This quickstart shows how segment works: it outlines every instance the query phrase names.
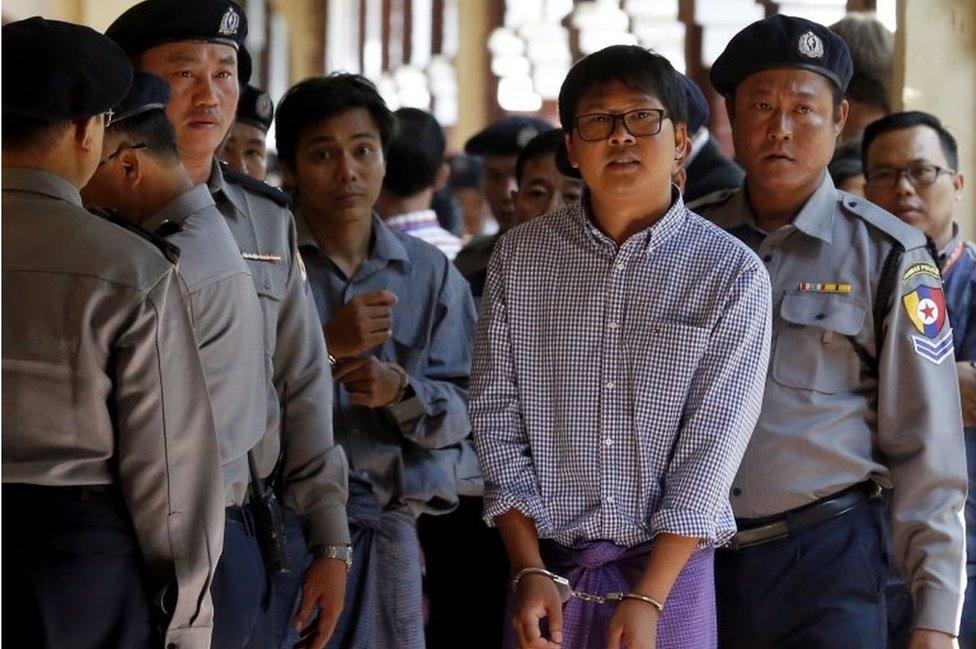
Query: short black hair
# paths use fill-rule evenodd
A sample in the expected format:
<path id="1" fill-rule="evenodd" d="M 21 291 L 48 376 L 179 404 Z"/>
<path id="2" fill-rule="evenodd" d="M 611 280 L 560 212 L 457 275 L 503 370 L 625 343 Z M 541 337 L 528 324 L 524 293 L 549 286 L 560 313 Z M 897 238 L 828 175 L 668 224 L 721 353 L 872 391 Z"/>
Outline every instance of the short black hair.
<path id="1" fill-rule="evenodd" d="M 558 102 L 560 120 L 564 130 L 571 135 L 578 104 L 587 93 L 615 81 L 619 82 L 629 89 L 647 94 L 659 100 L 674 124 L 687 123 L 687 108 L 685 96 L 675 70 L 667 58 L 647 49 L 634 45 L 613 45 L 585 57 L 572 66 L 561 87 Z"/>
<path id="2" fill-rule="evenodd" d="M 862 140 L 861 154 L 863 167 L 867 170 L 868 162 L 868 152 L 873 141 L 882 134 L 893 131 L 907 129 L 919 126 L 929 127 L 937 133 L 942 150 L 950 167 L 954 170 L 958 170 L 958 152 L 956 140 L 945 128 L 936 116 L 922 111 L 907 111 L 888 115 L 870 124 L 865 128 Z"/>
<path id="3" fill-rule="evenodd" d="M 53 146 L 71 125 L 71 121 L 41 119 L 23 115 L 10 113 L 2 115 L 2 148 L 10 150 L 25 150 L 35 148 L 44 148 Z"/>
<path id="4" fill-rule="evenodd" d="M 886 84 L 880 79 L 871 74 L 861 71 L 855 70 L 847 89 L 846 98 L 857 102 L 879 107 L 887 114 L 891 112 L 888 88 Z"/>
<path id="5" fill-rule="evenodd" d="M 134 144 L 145 144 L 147 153 L 163 158 L 169 162 L 174 163 L 180 160 L 177 144 L 177 136 L 171 123 L 162 109 L 151 109 L 110 124 L 107 130 L 107 134 L 124 137 Z"/>
<path id="6" fill-rule="evenodd" d="M 564 143 L 564 129 L 558 128 L 541 133 L 527 143 L 525 147 L 519 152 L 516 163 L 516 176 L 517 184 L 521 187 L 525 167 L 530 160 L 547 155 L 555 156 Z"/>
<path id="7" fill-rule="evenodd" d="M 440 167 L 444 161 L 446 142 L 443 130 L 433 115 L 417 108 L 402 108 L 394 112 L 397 125 L 395 134 L 388 147 L 386 157 L 386 173 L 383 184 L 384 189 L 399 197 L 409 197 L 434 186 Z"/>
<path id="8" fill-rule="evenodd" d="M 281 101 L 275 119 L 277 153 L 283 162 L 294 168 L 298 142 L 303 132 L 310 126 L 329 118 L 353 109 L 362 108 L 369 112 L 379 131 L 384 154 L 395 132 L 395 118 L 373 83 L 361 75 L 338 72 L 329 75 L 309 78 L 298 83 L 287 91 Z"/>
<path id="9" fill-rule="evenodd" d="M 852 140 L 838 146 L 827 168 L 835 186 L 839 186 L 847 180 L 863 173 L 863 168 L 860 154 L 861 144 L 860 140 Z"/>

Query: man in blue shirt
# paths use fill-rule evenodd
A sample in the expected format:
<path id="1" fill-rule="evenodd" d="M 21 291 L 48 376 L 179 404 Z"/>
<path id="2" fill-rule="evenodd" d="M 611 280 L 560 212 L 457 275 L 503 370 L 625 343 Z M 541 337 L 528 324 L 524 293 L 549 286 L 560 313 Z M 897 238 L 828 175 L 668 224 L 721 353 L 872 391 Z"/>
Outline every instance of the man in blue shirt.
<path id="1" fill-rule="evenodd" d="M 961 647 L 976 647 L 976 490 L 973 483 L 976 478 L 976 308 L 976 245 L 964 240 L 958 224 L 954 218 L 955 207 L 961 197 L 965 177 L 958 170 L 958 154 L 955 140 L 934 115 L 916 111 L 891 114 L 871 124 L 865 130 L 862 147 L 866 197 L 907 223 L 923 231 L 935 246 L 933 253 L 943 277 L 945 296 L 952 333 L 962 405 L 970 483 L 966 509 L 968 582 L 960 634 Z"/>
<path id="2" fill-rule="evenodd" d="M 472 447 L 459 445 L 470 431 L 467 409 L 467 386 L 475 319 L 473 301 L 466 282 L 443 253 L 421 239 L 389 229 L 373 211 L 385 174 L 385 155 L 395 120 L 372 84 L 359 75 L 337 74 L 305 80 L 288 91 L 279 107 L 276 128 L 278 149 L 286 179 L 298 192 L 298 241 L 334 368 L 334 428 L 349 459 L 350 494 L 348 508 L 353 547 L 353 564 L 345 594 L 345 607 L 329 646 L 421 649 L 424 645 L 421 605 L 420 551 L 416 531 L 416 517 L 420 512 L 443 513 L 455 507 L 464 466 L 477 476 Z M 303 606 L 296 621 L 304 628 L 313 611 Z"/>

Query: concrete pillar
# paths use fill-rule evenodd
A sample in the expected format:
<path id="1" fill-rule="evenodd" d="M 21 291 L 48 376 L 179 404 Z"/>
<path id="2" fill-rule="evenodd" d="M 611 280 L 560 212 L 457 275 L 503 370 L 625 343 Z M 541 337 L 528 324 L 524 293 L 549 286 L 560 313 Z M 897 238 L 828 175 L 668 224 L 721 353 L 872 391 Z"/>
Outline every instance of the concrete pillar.
<path id="1" fill-rule="evenodd" d="M 967 183 L 957 216 L 970 238 L 976 237 L 976 0 L 898 0 L 894 88 L 902 90 L 893 97 L 895 110 L 922 110 L 937 115 L 958 140 L 960 169 L 966 176 Z"/>
<path id="2" fill-rule="evenodd" d="M 489 121 L 489 106 L 494 100 L 489 95 L 491 85 L 488 81 L 490 72 L 490 55 L 486 46 L 492 28 L 487 2 L 464 0 L 458 3 L 458 17 L 459 35 L 458 50 L 455 60 L 458 83 L 458 118 L 457 123 L 451 134 L 450 148 L 460 149 L 469 138 L 483 128 Z"/>
<path id="3" fill-rule="evenodd" d="M 271 9 L 287 22 L 288 28 L 290 56 L 290 72 L 291 76 L 289 86 L 307 77 L 325 74 L 326 0 L 271 0 Z"/>

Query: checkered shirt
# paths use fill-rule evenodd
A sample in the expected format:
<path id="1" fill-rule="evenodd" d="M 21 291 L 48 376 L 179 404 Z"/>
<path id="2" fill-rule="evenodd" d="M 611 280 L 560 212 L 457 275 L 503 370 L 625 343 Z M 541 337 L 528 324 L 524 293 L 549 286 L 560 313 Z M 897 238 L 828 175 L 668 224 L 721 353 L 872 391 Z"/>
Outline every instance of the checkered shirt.
<path id="1" fill-rule="evenodd" d="M 534 520 L 539 536 L 568 545 L 606 539 L 627 547 L 647 541 L 660 532 L 700 538 L 703 545 L 724 545 L 736 530 L 727 495 L 759 414 L 769 351 L 771 305 L 769 277 L 756 256 L 736 239 L 686 209 L 679 196 L 661 220 L 619 246 L 599 232 L 579 203 L 529 222 L 502 236 L 491 258 L 479 325 L 471 384 L 470 409 L 475 439 L 486 482 L 485 517 L 487 522 L 513 508 Z"/>

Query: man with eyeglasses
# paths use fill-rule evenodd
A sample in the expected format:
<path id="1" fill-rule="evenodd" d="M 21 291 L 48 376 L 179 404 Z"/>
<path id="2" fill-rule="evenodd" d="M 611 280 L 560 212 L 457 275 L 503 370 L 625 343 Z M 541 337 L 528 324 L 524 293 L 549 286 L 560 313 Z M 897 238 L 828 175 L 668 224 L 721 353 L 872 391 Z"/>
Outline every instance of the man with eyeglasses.
<path id="1" fill-rule="evenodd" d="M 773 283 L 773 346 L 761 416 L 730 493 L 739 531 L 716 558 L 720 645 L 727 648 L 768 649 L 783 647 L 886 647 L 884 511 L 879 488 L 890 489 L 894 557 L 912 590 L 916 608 L 909 648 L 951 647 L 958 630 L 963 588 L 964 534 L 962 518 L 966 494 L 965 454 L 952 341 L 939 274 L 922 235 L 869 202 L 836 189 L 826 169 L 849 110 L 843 96 L 854 67 L 846 44 L 823 26 L 800 18 L 779 15 L 752 24 L 735 36 L 710 70 L 712 83 L 726 98 L 737 157 L 747 172 L 743 188 L 707 197 L 692 207 L 748 244 L 764 261 Z"/>
<path id="2" fill-rule="evenodd" d="M 249 469 L 249 457 L 263 437 L 267 414 L 266 394 L 271 388 L 263 351 L 263 318 L 251 275 L 205 184 L 193 185 L 180 161 L 174 131 L 164 112 L 170 93 L 168 84 L 156 75 L 137 71 L 131 91 L 116 108 L 115 121 L 106 129 L 102 161 L 81 196 L 87 207 L 106 207 L 175 245 L 181 250 L 179 272 L 183 279 L 213 412 L 223 475 L 211 477 L 223 485 L 225 512 L 224 545 L 211 588 L 215 610 L 213 648 L 240 647 L 259 616 L 263 599 L 268 588 L 259 542 L 254 533 L 256 485 Z"/>
<path id="3" fill-rule="evenodd" d="M 735 533 L 728 491 L 759 411 L 769 346 L 770 300 L 768 277 L 758 258 L 734 238 L 687 210 L 671 179 L 687 151 L 685 99 L 675 71 L 665 58 L 636 46 L 617 45 L 588 56 L 571 68 L 560 91 L 559 104 L 569 164 L 579 170 L 586 188 L 580 201 L 531 220 L 502 235 L 491 258 L 478 332 L 470 404 L 472 425 L 486 484 L 484 517 L 500 531 L 510 558 L 513 577 L 507 647 L 540 648 L 710 648 L 716 645 L 713 551 Z"/>
<path id="4" fill-rule="evenodd" d="M 923 112 L 911 111 L 892 114 L 872 123 L 865 129 L 862 147 L 863 162 L 866 173 L 865 195 L 870 200 L 926 234 L 934 245 L 934 255 L 943 277 L 946 306 L 951 327 L 961 399 L 970 486 L 966 509 L 968 583 L 959 642 L 963 648 L 976 647 L 976 316 L 976 245 L 964 239 L 958 223 L 954 219 L 964 182 L 963 174 L 957 171 L 958 158 L 956 141 L 936 116 Z M 889 602 L 889 629 L 911 613 L 911 608 L 899 614 Z M 889 595 L 896 591 L 894 602 L 905 587 L 900 584 L 889 586 Z"/>
<path id="5" fill-rule="evenodd" d="M 2 423 L 3 427 L 3 641 L 6 646 L 143 649 L 150 647 L 210 648 L 213 617 L 209 588 L 221 550 L 223 511 L 217 443 L 207 390 L 176 267 L 179 251 L 162 240 L 127 230 L 84 210 L 79 192 L 98 167 L 109 110 L 127 94 L 133 73 L 122 49 L 90 28 L 36 17 L 2 27 L 3 219 Z"/>

